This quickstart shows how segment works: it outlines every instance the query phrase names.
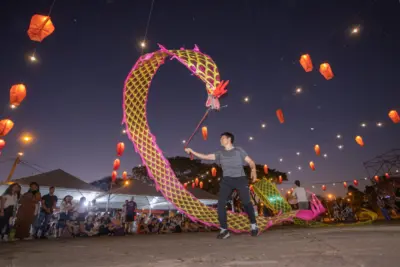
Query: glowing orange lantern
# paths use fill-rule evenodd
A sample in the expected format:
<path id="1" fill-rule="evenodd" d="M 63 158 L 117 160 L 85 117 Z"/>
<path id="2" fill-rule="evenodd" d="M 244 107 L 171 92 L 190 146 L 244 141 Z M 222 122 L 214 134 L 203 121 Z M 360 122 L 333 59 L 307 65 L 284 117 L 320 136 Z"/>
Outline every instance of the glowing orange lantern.
<path id="1" fill-rule="evenodd" d="M 208 134 L 208 130 L 206 126 L 203 126 L 202 129 L 202 135 L 204 140 L 207 140 Z"/>
<path id="2" fill-rule="evenodd" d="M 119 169 L 120 165 L 120 160 L 119 159 L 115 159 L 113 165 L 113 170 L 115 171 Z"/>
<path id="3" fill-rule="evenodd" d="M 299 61 L 301 65 L 306 72 L 311 72 L 313 70 L 313 66 L 311 58 L 309 54 L 305 54 L 301 56 Z"/>
<path id="4" fill-rule="evenodd" d="M 394 122 L 392 123 L 399 123 L 400 121 L 400 117 L 397 111 L 395 110 L 391 110 L 388 115 L 389 115 L 390 119 Z"/>
<path id="5" fill-rule="evenodd" d="M 385 176 L 388 180 L 390 177 L 388 173 L 385 173 Z M 1 149 L 1 148 L 0 147 L 0 149 Z"/>
<path id="6" fill-rule="evenodd" d="M 27 32 L 31 40 L 34 41 L 40 42 L 48 36 L 52 34 L 54 32 L 55 28 L 49 16 L 39 15 L 37 14 L 32 16 L 29 28 Z"/>
<path id="7" fill-rule="evenodd" d="M 345 188 L 347 188 L 347 182 L 343 182 L 344 189 Z"/>
<path id="8" fill-rule="evenodd" d="M 5 147 L 6 143 L 3 139 L 0 139 L 0 151 Z"/>
<path id="9" fill-rule="evenodd" d="M 281 124 L 284 123 L 284 117 L 283 113 L 281 109 L 277 109 L 279 110 L 276 110 L 276 115 Z"/>
<path id="10" fill-rule="evenodd" d="M 268 165 L 264 165 L 263 170 L 264 168 L 264 173 L 267 174 L 268 174 Z"/>
<path id="11" fill-rule="evenodd" d="M 214 166 L 211 170 L 211 173 L 213 177 L 215 177 L 217 173 L 217 171 L 215 167 Z"/>
<path id="12" fill-rule="evenodd" d="M 315 152 L 318 157 L 320 154 L 320 148 L 318 144 L 317 143 L 314 147 Z"/>
<path id="13" fill-rule="evenodd" d="M 331 67 L 329 63 L 322 63 L 320 66 L 320 70 L 319 70 L 322 75 L 327 80 L 333 79 L 334 75 L 332 71 Z"/>
<path id="14" fill-rule="evenodd" d="M 203 184 L 202 180 L 199 184 L 199 185 L 202 190 L 203 186 Z"/>
<path id="15" fill-rule="evenodd" d="M 197 187 L 199 184 L 199 180 L 196 176 L 195 183 Z"/>
<path id="16" fill-rule="evenodd" d="M 356 136 L 355 140 L 362 148 L 364 145 L 364 144 L 363 140 L 361 136 Z"/>
<path id="17" fill-rule="evenodd" d="M 315 165 L 313 161 L 310 161 L 309 165 L 312 170 L 315 171 Z"/>
<path id="18" fill-rule="evenodd" d="M 375 175 L 377 176 L 374 176 L 374 180 L 378 183 L 380 179 L 379 180 L 379 176 Z"/>
<path id="19" fill-rule="evenodd" d="M 254 191 L 254 189 L 253 185 L 250 185 L 249 187 L 250 191 Z"/>
<path id="20" fill-rule="evenodd" d="M 117 156 L 120 157 L 122 156 L 124 152 L 125 146 L 123 142 L 121 142 L 117 144 Z"/>
<path id="21" fill-rule="evenodd" d="M 26 96 L 26 88 L 24 84 L 16 84 L 18 85 L 13 85 L 10 90 L 10 105 L 12 105 L 16 107 L 19 106 Z"/>
<path id="22" fill-rule="evenodd" d="M 186 183 L 188 182 L 184 183 L 184 188 L 187 189 L 187 187 L 188 183 Z"/>
<path id="23" fill-rule="evenodd" d="M 111 176 L 112 182 L 116 182 L 115 181 L 117 177 L 117 172 L 115 171 L 113 171 Z"/>
<path id="24" fill-rule="evenodd" d="M 357 179 L 353 180 L 354 185 L 357 186 L 359 185 L 357 184 L 359 184 L 357 180 L 355 180 Z"/>
<path id="25" fill-rule="evenodd" d="M 283 180 L 282 176 L 280 175 L 278 178 L 279 184 L 281 184 Z"/>
<path id="26" fill-rule="evenodd" d="M 195 187 L 195 183 L 192 183 L 192 189 L 196 188 Z"/>
<path id="27" fill-rule="evenodd" d="M 14 125 L 13 121 L 12 121 L 8 119 L 2 119 L 4 120 L 0 120 L 0 137 L 2 136 L 6 136 L 12 129 Z"/>
<path id="28" fill-rule="evenodd" d="M 325 191 L 326 189 L 326 185 L 322 185 L 322 190 Z"/>
<path id="29" fill-rule="evenodd" d="M 126 171 L 125 170 L 122 174 L 122 178 L 125 180 L 126 180 L 128 175 Z"/>

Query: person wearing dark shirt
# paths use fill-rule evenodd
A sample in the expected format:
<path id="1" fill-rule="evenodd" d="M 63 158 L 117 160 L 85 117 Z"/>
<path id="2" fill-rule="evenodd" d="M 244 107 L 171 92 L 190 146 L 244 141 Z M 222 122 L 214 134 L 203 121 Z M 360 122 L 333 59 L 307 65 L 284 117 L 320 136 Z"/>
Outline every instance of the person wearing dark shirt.
<path id="1" fill-rule="evenodd" d="M 227 132 L 221 134 L 220 138 L 220 142 L 223 149 L 217 152 L 207 155 L 196 152 L 189 148 L 184 149 L 186 153 L 191 154 L 203 160 L 212 160 L 221 166 L 223 172 L 223 176 L 220 183 L 218 206 L 218 215 L 221 231 L 217 237 L 219 239 L 225 239 L 231 236 L 228 230 L 226 204 L 227 199 L 235 188 L 239 193 L 240 199 L 250 220 L 251 226 L 251 236 L 258 236 L 259 232 L 257 227 L 254 209 L 250 197 L 248 179 L 244 171 L 243 165 L 248 164 L 251 169 L 251 174 L 252 182 L 255 182 L 257 178 L 256 167 L 254 162 L 242 148 L 234 146 L 234 134 Z"/>
<path id="2" fill-rule="evenodd" d="M 126 204 L 125 210 L 126 208 L 125 217 L 125 231 L 126 233 L 130 233 L 133 226 L 133 222 L 135 221 L 136 211 L 137 205 L 135 201 L 133 196 L 130 201 L 126 202 L 125 206 Z"/>
<path id="3" fill-rule="evenodd" d="M 54 210 L 56 206 L 58 200 L 57 196 L 54 195 L 55 189 L 52 185 L 49 189 L 49 194 L 44 195 L 41 200 L 41 209 L 36 223 L 35 232 L 34 236 L 37 238 L 46 238 L 45 235 L 48 230 L 49 223 Z"/>

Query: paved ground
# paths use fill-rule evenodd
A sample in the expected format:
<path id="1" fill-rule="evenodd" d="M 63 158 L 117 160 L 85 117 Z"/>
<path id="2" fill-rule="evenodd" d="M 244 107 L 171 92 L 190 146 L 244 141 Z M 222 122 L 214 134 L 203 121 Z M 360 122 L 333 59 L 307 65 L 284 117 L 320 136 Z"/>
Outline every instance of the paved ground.
<path id="1" fill-rule="evenodd" d="M 235 235 L 227 240 L 215 240 L 215 233 L 203 233 L 115 237 L 99 237 L 57 240 L 27 241 L 12 243 L 0 243 L 0 267 L 44 267 L 48 266 L 55 267 L 129 267 L 138 266 L 176 267 L 180 266 L 197 267 L 220 266 L 229 267 L 237 266 L 268 267 L 284 266 L 291 267 L 339 267 L 372 267 L 399 266 L 400 252 L 400 225 L 371 225 L 358 227 L 300 228 L 285 228 L 273 229 L 256 238 L 245 235 Z"/>

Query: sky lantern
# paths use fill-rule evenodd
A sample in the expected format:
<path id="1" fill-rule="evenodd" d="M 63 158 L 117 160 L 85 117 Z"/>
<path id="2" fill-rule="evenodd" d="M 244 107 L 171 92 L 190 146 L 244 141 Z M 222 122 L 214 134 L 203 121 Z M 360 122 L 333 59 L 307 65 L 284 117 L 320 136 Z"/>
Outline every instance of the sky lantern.
<path id="1" fill-rule="evenodd" d="M 208 134 L 208 130 L 206 126 L 203 126 L 202 129 L 202 135 L 204 140 L 207 140 Z"/>
<path id="2" fill-rule="evenodd" d="M 125 170 L 122 174 L 122 177 L 125 181 L 128 177 L 128 175 L 126 171 Z"/>
<path id="3" fill-rule="evenodd" d="M 343 182 L 344 189 L 345 188 L 347 188 L 347 182 Z"/>
<path id="4" fill-rule="evenodd" d="M 195 187 L 195 183 L 192 183 L 192 189 L 196 188 Z"/>
<path id="5" fill-rule="evenodd" d="M 203 186 L 203 182 L 202 180 L 199 184 L 199 185 L 202 190 Z"/>
<path id="6" fill-rule="evenodd" d="M 183 184 L 185 189 L 187 189 L 187 187 L 188 183 L 186 182 Z"/>
<path id="7" fill-rule="evenodd" d="M 315 165 L 313 161 L 310 161 L 309 165 L 312 170 L 315 171 Z"/>
<path id="8" fill-rule="evenodd" d="M 322 63 L 320 66 L 320 70 L 319 70 L 322 76 L 324 76 L 325 79 L 328 80 L 332 79 L 334 76 L 333 72 L 332 71 L 331 67 L 329 63 Z"/>
<path id="9" fill-rule="evenodd" d="M 283 180 L 282 176 L 280 175 L 279 174 L 278 180 L 279 184 L 281 184 Z"/>
<path id="10" fill-rule="evenodd" d="M 326 191 L 326 185 L 322 185 L 322 190 L 325 191 Z"/>
<path id="11" fill-rule="evenodd" d="M 112 182 L 116 182 L 115 181 L 117 177 L 117 172 L 115 171 L 113 171 L 111 176 Z"/>
<path id="12" fill-rule="evenodd" d="M 374 176 L 374 181 L 375 179 L 376 183 L 378 183 L 380 179 L 379 180 L 379 176 L 375 175 L 377 176 Z"/>
<path id="13" fill-rule="evenodd" d="M 358 184 L 358 180 L 354 179 L 356 180 L 353 180 L 353 184 L 356 186 L 358 186 L 359 182 Z"/>
<path id="14" fill-rule="evenodd" d="M 279 110 L 276 110 L 276 115 L 281 124 L 285 123 L 284 122 L 284 117 L 283 113 L 281 109 L 277 109 Z"/>
<path id="15" fill-rule="evenodd" d="M 13 121 L 12 121 L 8 119 L 2 119 L 4 120 L 0 120 L 0 137 L 2 136 L 6 136 L 12 129 L 14 125 Z"/>
<path id="16" fill-rule="evenodd" d="M 0 139 L 0 151 L 5 147 L 6 143 L 3 139 Z"/>
<path id="17" fill-rule="evenodd" d="M 200 185 L 199 184 L 199 177 L 198 179 L 196 176 L 195 181 L 196 186 Z"/>
<path id="18" fill-rule="evenodd" d="M 300 58 L 299 62 L 300 62 L 301 65 L 306 72 L 311 72 L 313 70 L 313 66 L 311 58 L 309 54 L 303 54 Z"/>
<path id="19" fill-rule="evenodd" d="M 113 170 L 115 171 L 119 169 L 120 165 L 120 160 L 119 159 L 115 159 L 113 165 Z"/>
<path id="20" fill-rule="evenodd" d="M 320 154 L 320 148 L 318 144 L 317 143 L 314 147 L 315 152 L 318 157 Z"/>
<path id="21" fill-rule="evenodd" d="M 364 144 L 363 140 L 361 136 L 356 136 L 355 140 L 357 143 L 358 144 L 362 147 L 364 146 Z"/>
<path id="22" fill-rule="evenodd" d="M 24 84 L 15 84 L 17 85 L 13 85 L 10 90 L 10 105 L 15 106 L 13 107 L 18 107 L 25 98 L 26 96 L 26 88 Z"/>
<path id="23" fill-rule="evenodd" d="M 388 115 L 393 122 L 394 123 L 399 123 L 400 121 L 400 117 L 397 111 L 395 110 L 391 110 Z"/>
<path id="24" fill-rule="evenodd" d="M 264 165 L 263 169 L 265 174 L 268 174 L 268 165 Z"/>
<path id="25" fill-rule="evenodd" d="M 40 42 L 48 36 L 52 34 L 54 32 L 55 28 L 49 16 L 39 15 L 40 14 L 36 14 L 32 16 L 28 31 L 27 30 L 28 35 L 32 41 L 35 41 Z"/>
<path id="26" fill-rule="evenodd" d="M 121 142 L 117 144 L 117 156 L 120 157 L 122 156 L 124 152 L 125 146 L 123 142 Z"/>
<path id="27" fill-rule="evenodd" d="M 217 171 L 215 167 L 214 166 L 211 170 L 211 173 L 213 177 L 215 177 L 217 173 Z"/>
<path id="28" fill-rule="evenodd" d="M 387 173 L 385 173 L 385 176 L 388 180 L 390 177 L 391 176 Z M 0 149 L 1 151 L 1 147 Z"/>

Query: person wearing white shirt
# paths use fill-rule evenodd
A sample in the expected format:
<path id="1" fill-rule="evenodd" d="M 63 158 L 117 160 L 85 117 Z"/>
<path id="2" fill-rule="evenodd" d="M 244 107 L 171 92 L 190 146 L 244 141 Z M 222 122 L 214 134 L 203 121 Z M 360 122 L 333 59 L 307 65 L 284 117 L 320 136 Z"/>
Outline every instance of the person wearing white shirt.
<path id="1" fill-rule="evenodd" d="M 0 195 L 0 229 L 1 239 L 6 239 L 5 236 L 9 236 L 8 235 L 10 231 L 10 218 L 12 218 L 17 207 L 20 196 L 21 187 L 18 183 L 14 183 L 7 188 L 5 192 L 1 197 Z M 2 231 L 4 228 L 4 235 Z"/>
<path id="2" fill-rule="evenodd" d="M 306 190 L 302 187 L 300 185 L 300 181 L 296 179 L 295 184 L 296 187 L 293 192 L 294 195 L 297 199 L 299 210 L 308 210 L 309 208 L 309 202 L 307 196 Z"/>

